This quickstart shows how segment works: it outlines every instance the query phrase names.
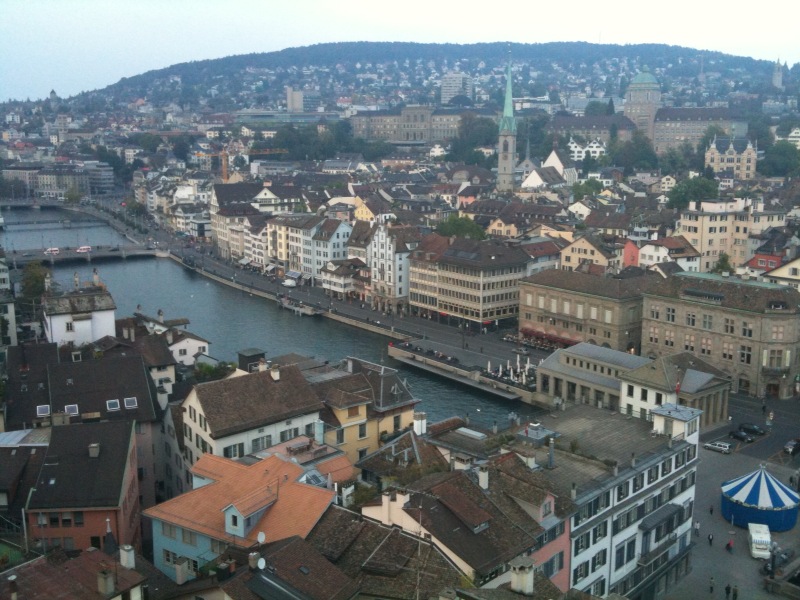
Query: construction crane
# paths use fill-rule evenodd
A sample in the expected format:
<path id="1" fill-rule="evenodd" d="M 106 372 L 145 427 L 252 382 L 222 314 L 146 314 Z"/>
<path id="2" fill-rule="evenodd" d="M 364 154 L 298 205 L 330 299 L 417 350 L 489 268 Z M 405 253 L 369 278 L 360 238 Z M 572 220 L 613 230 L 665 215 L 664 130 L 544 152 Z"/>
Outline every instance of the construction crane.
<path id="1" fill-rule="evenodd" d="M 221 174 L 223 182 L 226 183 L 228 182 L 228 164 L 229 156 L 227 151 L 224 150 L 220 152 L 197 152 L 193 154 L 196 156 L 219 157 L 221 166 Z"/>

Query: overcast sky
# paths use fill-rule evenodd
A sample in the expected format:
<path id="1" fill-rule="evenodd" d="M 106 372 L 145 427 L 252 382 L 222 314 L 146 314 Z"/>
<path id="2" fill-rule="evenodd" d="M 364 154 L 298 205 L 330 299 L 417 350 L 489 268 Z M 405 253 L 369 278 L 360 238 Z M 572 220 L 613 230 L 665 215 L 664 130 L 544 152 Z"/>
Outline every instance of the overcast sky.
<path id="1" fill-rule="evenodd" d="M 794 64 L 800 61 L 800 44 L 793 33 L 800 8 L 794 1 L 765 0 L 741 13 L 722 3 L 679 0 L 664 2 L 581 0 L 556 3 L 510 0 L 501 3 L 437 0 L 397 0 L 390 2 L 353 0 L 123 0 L 0 0 L 0 100 L 45 97 L 53 88 L 62 97 L 104 87 L 126 77 L 184 62 L 338 41 L 395 41 L 463 43 L 509 41 L 527 43 L 558 41 L 580 41 L 608 43 L 664 43 Z"/>

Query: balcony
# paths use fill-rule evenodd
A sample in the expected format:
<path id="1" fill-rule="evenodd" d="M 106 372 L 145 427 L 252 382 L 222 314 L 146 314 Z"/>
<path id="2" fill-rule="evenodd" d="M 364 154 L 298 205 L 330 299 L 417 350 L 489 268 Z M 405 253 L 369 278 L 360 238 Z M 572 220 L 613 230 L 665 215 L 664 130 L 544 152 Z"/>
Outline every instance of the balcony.
<path id="1" fill-rule="evenodd" d="M 790 369 L 789 367 L 778 367 L 762 366 L 761 371 L 762 375 L 766 377 L 788 377 Z"/>
<path id="2" fill-rule="evenodd" d="M 656 543 L 655 547 L 648 552 L 640 554 L 638 561 L 639 566 L 647 566 L 653 562 L 667 551 L 677 540 L 677 533 L 674 532 L 669 534 Z"/>

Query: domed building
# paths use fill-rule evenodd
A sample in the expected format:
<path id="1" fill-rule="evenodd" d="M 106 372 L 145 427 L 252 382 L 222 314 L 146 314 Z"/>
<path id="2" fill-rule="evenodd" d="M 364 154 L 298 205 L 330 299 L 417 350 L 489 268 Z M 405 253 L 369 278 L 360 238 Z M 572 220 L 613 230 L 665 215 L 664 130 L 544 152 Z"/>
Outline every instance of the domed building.
<path id="1" fill-rule="evenodd" d="M 625 94 L 624 113 L 651 141 L 654 136 L 654 125 L 656 113 L 661 106 L 661 92 L 660 83 L 646 66 L 631 81 Z"/>

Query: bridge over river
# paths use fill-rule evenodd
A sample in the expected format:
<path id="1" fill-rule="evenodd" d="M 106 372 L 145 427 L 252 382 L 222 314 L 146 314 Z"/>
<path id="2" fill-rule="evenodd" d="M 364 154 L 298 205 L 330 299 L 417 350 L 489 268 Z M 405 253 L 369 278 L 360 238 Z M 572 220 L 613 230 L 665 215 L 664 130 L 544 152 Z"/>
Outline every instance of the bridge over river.
<path id="1" fill-rule="evenodd" d="M 99 246 L 93 247 L 91 252 L 78 253 L 75 249 L 60 248 L 58 255 L 44 254 L 42 249 L 37 249 L 6 251 L 6 263 L 15 268 L 22 268 L 30 262 L 37 261 L 53 266 L 74 263 L 88 263 L 160 257 L 166 258 L 170 255 L 166 249 L 162 250 L 155 248 L 132 244 L 107 247 Z"/>

